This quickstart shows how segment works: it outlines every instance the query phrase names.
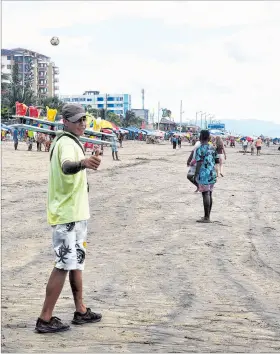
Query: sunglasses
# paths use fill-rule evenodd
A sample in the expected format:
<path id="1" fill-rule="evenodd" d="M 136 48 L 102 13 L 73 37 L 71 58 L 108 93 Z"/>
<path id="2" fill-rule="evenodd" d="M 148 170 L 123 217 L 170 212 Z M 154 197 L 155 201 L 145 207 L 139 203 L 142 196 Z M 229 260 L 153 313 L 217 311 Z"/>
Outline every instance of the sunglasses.
<path id="1" fill-rule="evenodd" d="M 86 117 L 83 117 L 81 118 L 74 123 L 77 124 L 81 124 L 82 122 L 86 122 L 87 118 L 86 120 Z"/>

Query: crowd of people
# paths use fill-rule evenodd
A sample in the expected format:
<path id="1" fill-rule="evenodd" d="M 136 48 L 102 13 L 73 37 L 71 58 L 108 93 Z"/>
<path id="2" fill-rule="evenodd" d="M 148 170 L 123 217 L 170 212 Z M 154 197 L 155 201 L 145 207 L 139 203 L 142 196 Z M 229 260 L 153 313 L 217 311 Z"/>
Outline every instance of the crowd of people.
<path id="1" fill-rule="evenodd" d="M 232 143 L 233 138 L 227 138 L 224 142 L 221 136 L 211 136 L 209 130 L 202 130 L 200 133 L 199 139 L 195 138 L 194 147 L 189 156 L 187 161 L 187 165 L 189 168 L 187 175 L 188 180 L 196 187 L 195 192 L 202 192 L 204 211 L 204 217 L 196 221 L 198 222 L 209 223 L 210 221 L 210 216 L 212 208 L 212 194 L 217 178 L 224 177 L 223 165 L 227 157 L 225 146 L 226 145 L 236 146 Z M 260 137 L 258 137 L 255 142 L 253 139 L 244 139 L 241 141 L 243 149 L 243 154 L 246 154 L 249 146 L 251 150 L 251 155 L 255 155 L 255 147 L 257 152 L 257 156 L 260 156 L 262 146 L 265 142 L 268 147 L 270 143 L 269 139 L 264 140 Z"/>

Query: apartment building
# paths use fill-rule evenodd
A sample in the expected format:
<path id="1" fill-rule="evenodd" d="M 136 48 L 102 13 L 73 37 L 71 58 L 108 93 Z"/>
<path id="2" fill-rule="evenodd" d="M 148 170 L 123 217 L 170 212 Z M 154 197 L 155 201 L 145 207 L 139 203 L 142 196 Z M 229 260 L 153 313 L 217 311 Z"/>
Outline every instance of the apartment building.
<path id="1" fill-rule="evenodd" d="M 132 109 L 132 112 L 134 112 L 136 117 L 139 117 L 140 118 L 147 123 L 148 123 L 149 117 L 149 110 L 147 109 Z"/>
<path id="2" fill-rule="evenodd" d="M 127 94 L 102 94 L 98 91 L 86 91 L 81 95 L 61 95 L 60 98 L 63 102 L 68 103 L 78 103 L 85 107 L 85 108 L 90 105 L 92 108 L 99 109 L 107 109 L 107 112 L 112 112 L 118 115 L 125 115 L 128 110 L 131 110 L 131 95 Z"/>
<path id="3" fill-rule="evenodd" d="M 50 57 L 24 48 L 17 48 L 13 49 L 1 49 L 1 72 L 12 75 L 12 68 L 15 63 L 17 63 L 19 67 L 19 72 L 23 85 L 26 80 L 30 80 L 30 83 L 36 95 L 43 97 L 48 97 L 57 96 L 59 92 L 59 68 L 52 62 Z"/>

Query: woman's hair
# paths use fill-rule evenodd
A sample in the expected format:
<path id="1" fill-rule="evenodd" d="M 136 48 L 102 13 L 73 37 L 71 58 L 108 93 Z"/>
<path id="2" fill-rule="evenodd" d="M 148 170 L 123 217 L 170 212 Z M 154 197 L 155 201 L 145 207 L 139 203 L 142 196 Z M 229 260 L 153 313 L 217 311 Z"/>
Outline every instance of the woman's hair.
<path id="1" fill-rule="evenodd" d="M 200 135 L 200 141 L 209 141 L 210 135 L 210 134 L 209 130 L 201 130 Z"/>
<path id="2" fill-rule="evenodd" d="M 216 146 L 219 147 L 223 147 L 223 142 L 220 136 L 217 136 L 216 139 Z"/>

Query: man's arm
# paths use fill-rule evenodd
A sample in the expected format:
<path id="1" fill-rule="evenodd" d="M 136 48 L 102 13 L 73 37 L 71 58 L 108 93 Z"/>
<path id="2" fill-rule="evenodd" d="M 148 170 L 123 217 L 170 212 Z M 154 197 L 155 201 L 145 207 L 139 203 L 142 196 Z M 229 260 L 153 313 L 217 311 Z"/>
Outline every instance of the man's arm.
<path id="1" fill-rule="evenodd" d="M 62 166 L 62 170 L 65 175 L 70 175 L 75 174 L 79 172 L 84 169 L 85 169 L 85 167 L 82 162 L 83 161 L 73 162 L 69 161 L 65 161 Z"/>
<path id="2" fill-rule="evenodd" d="M 99 155 L 99 151 L 97 151 L 95 155 L 77 162 L 67 161 L 65 161 L 62 165 L 62 170 L 64 174 L 69 175 L 75 174 L 86 168 L 88 169 L 97 170 L 101 162 L 101 159 L 97 156 Z"/>

